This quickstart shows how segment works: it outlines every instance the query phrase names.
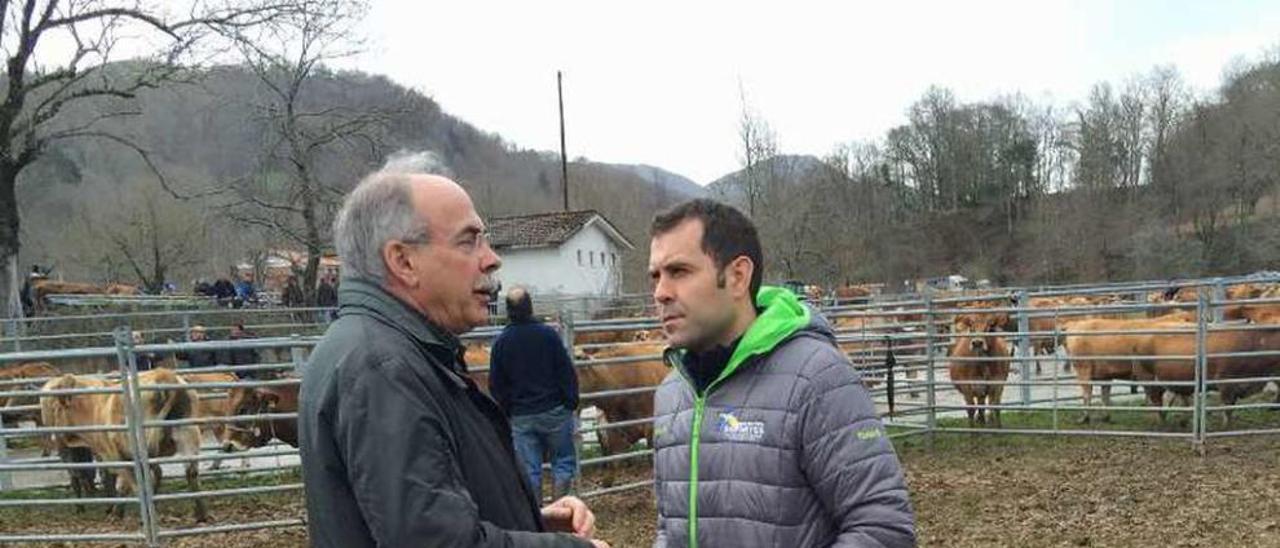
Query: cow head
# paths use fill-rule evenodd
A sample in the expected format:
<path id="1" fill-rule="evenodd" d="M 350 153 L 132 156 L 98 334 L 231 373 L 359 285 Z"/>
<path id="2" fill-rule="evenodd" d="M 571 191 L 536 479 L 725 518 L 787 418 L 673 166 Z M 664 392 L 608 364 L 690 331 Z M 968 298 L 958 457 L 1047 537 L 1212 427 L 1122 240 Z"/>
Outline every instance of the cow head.
<path id="1" fill-rule="evenodd" d="M 269 426 L 271 420 L 260 419 L 249 422 L 229 422 L 223 432 L 222 446 L 225 452 L 244 451 L 251 448 L 264 446 L 273 436 Z M 236 416 L 274 413 L 279 402 L 280 395 L 269 388 L 237 388 L 228 392 L 228 405 L 229 415 Z"/>
<path id="2" fill-rule="evenodd" d="M 993 341 L 989 340 L 995 337 L 997 333 L 1007 330 L 1010 324 L 1009 316 L 1005 313 L 978 313 L 957 315 L 952 326 L 953 332 L 957 334 L 968 334 L 968 336 L 959 338 L 956 343 L 967 343 L 971 351 L 978 354 L 988 354 L 993 346 Z"/>

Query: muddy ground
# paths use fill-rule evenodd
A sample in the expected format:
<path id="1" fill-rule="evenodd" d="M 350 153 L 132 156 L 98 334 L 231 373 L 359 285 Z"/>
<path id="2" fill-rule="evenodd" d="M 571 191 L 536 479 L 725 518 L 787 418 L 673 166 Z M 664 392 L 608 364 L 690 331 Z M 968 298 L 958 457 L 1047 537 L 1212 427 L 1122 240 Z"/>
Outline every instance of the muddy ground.
<path id="1" fill-rule="evenodd" d="M 936 436 L 931 446 L 923 436 L 897 440 L 917 514 L 920 546 L 1229 546 L 1233 548 L 1280 546 L 1280 444 L 1273 436 L 1212 440 L 1202 458 L 1187 441 L 1083 437 L 1058 438 L 953 434 Z M 648 488 L 590 500 L 599 521 L 599 536 L 620 547 L 649 546 L 654 532 L 654 502 Z M 104 519 L 100 507 L 78 516 L 68 508 L 0 510 L 0 530 L 7 533 L 48 531 L 52 526 L 63 531 L 107 531 L 136 526 L 136 513 L 120 524 Z M 271 520 L 301 516 L 302 508 L 296 493 L 216 500 L 210 509 L 220 523 Z M 171 545 L 197 547 L 266 546 L 305 546 L 305 533 L 298 528 L 258 532 L 235 532 L 177 540 Z M 171 503 L 160 507 L 165 528 L 191 526 L 190 503 Z M 644 476 L 646 471 L 638 465 L 622 472 L 620 482 Z"/>

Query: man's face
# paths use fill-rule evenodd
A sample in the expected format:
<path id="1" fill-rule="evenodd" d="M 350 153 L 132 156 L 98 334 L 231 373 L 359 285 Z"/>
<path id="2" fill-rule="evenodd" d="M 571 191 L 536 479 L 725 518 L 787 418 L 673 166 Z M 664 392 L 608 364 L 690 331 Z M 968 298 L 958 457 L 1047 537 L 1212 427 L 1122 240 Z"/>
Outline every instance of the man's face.
<path id="1" fill-rule="evenodd" d="M 191 333 L 191 340 L 194 342 L 198 342 L 206 340 L 206 335 L 205 331 L 201 330 L 193 330 Z"/>
<path id="2" fill-rule="evenodd" d="M 490 246 L 484 225 L 466 193 L 454 183 L 429 185 L 415 185 L 414 203 L 418 213 L 429 221 L 430 243 L 416 246 L 409 254 L 420 283 L 410 289 L 416 305 L 436 324 L 455 334 L 464 332 L 487 323 L 489 311 L 488 304 L 496 283 L 492 275 L 502 263 Z"/>
<path id="3" fill-rule="evenodd" d="M 701 220 L 686 220 L 668 232 L 655 236 L 651 242 L 649 270 L 659 317 L 669 345 L 701 352 L 719 344 L 732 328 L 735 318 L 734 302 L 729 290 L 717 283 L 719 272 L 711 256 L 702 250 L 703 226 Z"/>

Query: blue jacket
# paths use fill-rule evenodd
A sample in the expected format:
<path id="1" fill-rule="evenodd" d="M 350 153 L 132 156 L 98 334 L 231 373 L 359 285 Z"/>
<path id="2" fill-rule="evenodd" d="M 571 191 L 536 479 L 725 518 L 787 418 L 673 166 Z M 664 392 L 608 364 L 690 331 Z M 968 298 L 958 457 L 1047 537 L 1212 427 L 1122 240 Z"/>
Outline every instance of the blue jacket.
<path id="1" fill-rule="evenodd" d="M 547 325 L 534 321 L 509 324 L 494 342 L 491 351 L 490 391 L 493 397 L 509 416 L 528 415 L 547 411 L 559 406 L 576 409 L 578 402 L 578 381 L 572 362 L 557 332 Z"/>

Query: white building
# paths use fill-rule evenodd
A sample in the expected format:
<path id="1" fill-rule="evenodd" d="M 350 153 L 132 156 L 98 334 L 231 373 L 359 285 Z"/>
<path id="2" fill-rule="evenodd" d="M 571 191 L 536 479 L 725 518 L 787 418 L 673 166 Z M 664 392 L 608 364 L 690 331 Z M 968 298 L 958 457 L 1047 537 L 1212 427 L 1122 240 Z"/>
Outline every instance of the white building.
<path id="1" fill-rule="evenodd" d="M 634 245 L 598 212 L 587 210 L 489 219 L 488 223 L 492 245 L 502 259 L 503 265 L 498 274 L 504 287 L 523 286 L 536 296 L 541 295 L 586 296 L 617 295 L 622 289 L 622 254 L 634 249 Z"/>

